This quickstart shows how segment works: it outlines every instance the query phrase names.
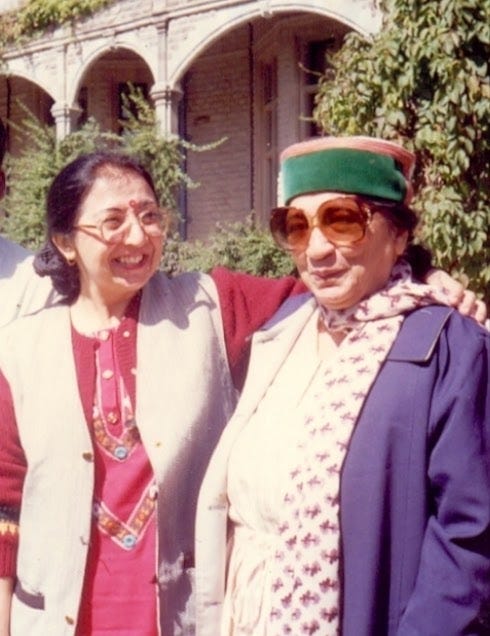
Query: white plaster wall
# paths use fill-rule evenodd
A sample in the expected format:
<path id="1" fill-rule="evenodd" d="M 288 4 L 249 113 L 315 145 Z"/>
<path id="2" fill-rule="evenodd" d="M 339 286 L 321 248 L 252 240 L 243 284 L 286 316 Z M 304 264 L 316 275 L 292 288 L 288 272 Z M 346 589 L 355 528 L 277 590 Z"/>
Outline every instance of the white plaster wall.
<path id="1" fill-rule="evenodd" d="M 17 9 L 22 5 L 23 1 L 24 0 L 0 0 L 0 14 L 1 12 L 10 11 L 16 9 Z"/>

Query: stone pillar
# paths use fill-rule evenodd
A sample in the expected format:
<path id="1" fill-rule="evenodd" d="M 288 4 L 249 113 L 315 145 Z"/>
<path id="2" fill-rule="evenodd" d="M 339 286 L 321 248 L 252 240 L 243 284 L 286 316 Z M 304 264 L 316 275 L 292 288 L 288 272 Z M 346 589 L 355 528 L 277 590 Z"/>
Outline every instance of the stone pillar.
<path id="1" fill-rule="evenodd" d="M 172 87 L 162 83 L 156 83 L 151 89 L 150 94 L 155 106 L 156 116 L 160 126 L 161 131 L 168 136 L 178 134 L 178 106 L 183 94 L 182 90 L 180 86 Z"/>
<path id="2" fill-rule="evenodd" d="M 168 67 L 169 57 L 168 42 L 169 22 L 168 18 L 164 18 L 156 25 L 158 36 L 158 49 L 157 53 L 158 59 L 156 81 L 150 92 L 155 108 L 157 120 L 159 123 L 161 132 L 166 136 L 177 135 L 179 131 L 179 103 L 182 98 L 182 90 L 179 85 L 171 86 L 168 80 Z"/>
<path id="3" fill-rule="evenodd" d="M 69 106 L 66 104 L 55 103 L 51 108 L 51 112 L 55 120 L 56 132 L 57 141 L 62 139 L 75 129 L 76 123 L 78 118 L 81 113 L 81 109 L 77 106 Z"/>

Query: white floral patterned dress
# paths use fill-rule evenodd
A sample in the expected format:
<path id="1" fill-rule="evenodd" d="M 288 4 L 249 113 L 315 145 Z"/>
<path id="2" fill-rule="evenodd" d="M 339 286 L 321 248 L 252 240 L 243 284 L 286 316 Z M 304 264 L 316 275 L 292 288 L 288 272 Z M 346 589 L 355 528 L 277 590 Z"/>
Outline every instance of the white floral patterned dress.
<path id="1" fill-rule="evenodd" d="M 228 495 L 230 502 L 230 517 L 234 525 L 233 551 L 229 564 L 222 630 L 222 636 L 268 636 L 268 626 L 271 609 L 270 596 L 272 585 L 274 556 L 280 544 L 278 527 L 292 463 L 297 460 L 296 444 L 306 415 L 312 407 L 311 399 L 323 366 L 317 354 L 317 331 L 318 313 L 315 312 L 252 418 L 236 440 L 229 458 L 228 479 Z"/>

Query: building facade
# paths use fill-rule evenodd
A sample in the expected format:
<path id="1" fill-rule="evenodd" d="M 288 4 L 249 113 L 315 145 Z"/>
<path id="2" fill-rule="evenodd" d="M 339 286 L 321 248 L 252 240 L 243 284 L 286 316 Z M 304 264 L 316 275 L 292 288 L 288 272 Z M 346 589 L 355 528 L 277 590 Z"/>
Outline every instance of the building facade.
<path id="1" fill-rule="evenodd" d="M 6 52 L 0 78 L 0 115 L 6 122 L 20 122 L 24 117 L 21 103 L 43 121 L 54 124 L 59 138 L 74 130 L 91 116 L 106 130 L 119 131 L 122 101 L 128 81 L 139 87 L 153 101 L 163 132 L 177 134 L 199 146 L 224 138 L 220 147 L 204 152 L 187 152 L 186 171 L 199 187 L 188 189 L 180 199 L 184 238 L 206 238 L 218 222 L 243 220 L 253 210 L 259 219 L 266 219 L 269 208 L 276 204 L 278 155 L 285 146 L 316 134 L 310 119 L 318 71 L 324 71 L 326 49 L 335 50 L 350 29 L 368 35 L 380 29 L 381 16 L 375 0 L 120 0 L 93 16 L 71 25 L 54 29 L 22 46 Z M 21 141 L 9 126 L 9 150 L 14 155 L 22 151 Z"/>

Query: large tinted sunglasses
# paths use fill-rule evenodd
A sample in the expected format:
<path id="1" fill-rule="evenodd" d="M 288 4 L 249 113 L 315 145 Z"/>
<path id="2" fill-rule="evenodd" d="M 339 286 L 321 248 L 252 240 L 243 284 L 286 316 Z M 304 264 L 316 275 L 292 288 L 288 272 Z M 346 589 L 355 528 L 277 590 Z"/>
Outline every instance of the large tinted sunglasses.
<path id="1" fill-rule="evenodd" d="M 313 218 L 308 217 L 302 209 L 289 206 L 276 208 L 271 211 L 270 228 L 274 239 L 279 246 L 288 250 L 299 250 L 306 249 L 313 228 L 318 227 L 327 240 L 336 246 L 348 246 L 356 243 L 364 237 L 372 216 L 372 211 L 366 203 L 354 197 L 342 197 L 322 202 Z"/>

